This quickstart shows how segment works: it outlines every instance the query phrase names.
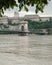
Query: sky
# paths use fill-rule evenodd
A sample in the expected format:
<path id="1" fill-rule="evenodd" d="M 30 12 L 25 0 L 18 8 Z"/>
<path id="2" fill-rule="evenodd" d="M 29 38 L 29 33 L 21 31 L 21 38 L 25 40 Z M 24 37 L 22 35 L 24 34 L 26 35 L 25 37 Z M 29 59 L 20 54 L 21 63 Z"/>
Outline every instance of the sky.
<path id="1" fill-rule="evenodd" d="M 14 16 L 14 12 L 17 12 L 19 13 L 19 17 L 20 15 L 21 17 L 25 15 L 33 15 L 31 14 L 36 15 L 35 10 L 35 6 L 33 7 L 29 7 L 29 11 L 27 12 L 23 10 L 25 9 L 23 9 L 19 12 L 18 12 L 18 8 L 15 7 L 13 10 L 11 9 L 6 10 L 4 13 L 4 15 L 8 16 L 9 17 L 13 17 Z M 42 17 L 50 16 L 49 17 L 51 16 L 52 18 L 52 0 L 48 3 L 49 4 L 45 6 L 44 11 L 43 13 L 39 12 L 40 13 L 36 14 Z"/>

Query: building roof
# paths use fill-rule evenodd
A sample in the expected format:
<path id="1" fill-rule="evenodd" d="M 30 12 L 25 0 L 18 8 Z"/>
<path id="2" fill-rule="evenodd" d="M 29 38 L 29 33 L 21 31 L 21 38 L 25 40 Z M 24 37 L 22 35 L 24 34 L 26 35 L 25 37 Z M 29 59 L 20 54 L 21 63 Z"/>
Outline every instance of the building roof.
<path id="1" fill-rule="evenodd" d="M 39 16 L 37 15 L 25 15 L 24 18 L 29 19 L 27 18 L 32 19 L 39 18 Z"/>

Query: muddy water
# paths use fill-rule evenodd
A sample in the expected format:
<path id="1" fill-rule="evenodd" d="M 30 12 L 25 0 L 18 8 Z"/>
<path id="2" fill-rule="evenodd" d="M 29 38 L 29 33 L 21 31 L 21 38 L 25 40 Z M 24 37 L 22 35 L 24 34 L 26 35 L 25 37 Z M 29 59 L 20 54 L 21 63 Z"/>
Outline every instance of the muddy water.
<path id="1" fill-rule="evenodd" d="M 46 37 L 46 35 L 42 36 L 36 35 L 20 36 L 16 35 L 0 35 L 0 65 L 52 65 L 52 36 L 51 35 L 47 35 Z"/>

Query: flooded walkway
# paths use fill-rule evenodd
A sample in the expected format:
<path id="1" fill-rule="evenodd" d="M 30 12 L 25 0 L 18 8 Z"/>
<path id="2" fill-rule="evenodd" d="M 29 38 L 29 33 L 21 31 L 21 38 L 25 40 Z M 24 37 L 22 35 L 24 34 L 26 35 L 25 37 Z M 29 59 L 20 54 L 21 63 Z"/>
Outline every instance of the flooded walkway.
<path id="1" fill-rule="evenodd" d="M 44 35 L 46 36 L 31 35 L 25 36 L 11 35 L 0 35 L 0 65 L 52 65 L 52 36 L 48 36 Z"/>

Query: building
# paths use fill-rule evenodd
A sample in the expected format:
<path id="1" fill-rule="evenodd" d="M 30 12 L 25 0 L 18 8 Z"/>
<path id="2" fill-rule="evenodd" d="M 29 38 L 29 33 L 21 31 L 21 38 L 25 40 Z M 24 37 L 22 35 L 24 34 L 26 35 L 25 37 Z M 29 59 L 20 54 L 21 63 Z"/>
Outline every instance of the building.
<path id="1" fill-rule="evenodd" d="M 40 17 L 40 20 L 43 21 L 49 21 L 50 19 L 50 17 Z"/>
<path id="2" fill-rule="evenodd" d="M 39 19 L 40 19 L 38 15 L 26 15 L 25 14 L 24 19 L 28 20 L 39 21 Z"/>
<path id="3" fill-rule="evenodd" d="M 15 13 L 14 17 L 10 17 L 9 16 L 8 21 L 12 22 L 12 24 L 15 24 L 13 25 L 9 25 L 9 29 L 12 30 L 25 31 L 28 31 L 28 22 L 23 20 L 25 19 L 23 17 L 19 17 L 19 16 L 18 12 L 17 14 Z M 18 25 L 14 25 L 16 24 L 18 24 Z M 23 30 L 22 29 L 23 27 Z"/>
<path id="4" fill-rule="evenodd" d="M 28 24 L 27 20 L 37 21 L 41 21 L 40 20 L 44 22 L 45 21 L 49 21 L 50 19 L 51 18 L 52 20 L 52 17 L 45 17 L 41 17 L 37 15 L 26 15 L 23 17 L 19 17 L 19 14 L 15 12 L 14 15 L 14 17 L 8 17 L 6 16 L 0 17 L 0 24 L 7 25 L 8 25 L 8 22 L 10 22 L 14 25 L 9 25 L 9 29 L 11 30 L 15 30 L 22 31 L 20 30 L 24 31 L 28 31 Z M 16 26 L 15 24 L 19 24 L 17 25 Z"/>
<path id="5" fill-rule="evenodd" d="M 49 21 L 50 19 L 51 18 L 52 20 L 52 17 L 45 17 L 41 17 L 37 15 L 26 15 L 25 14 L 24 19 L 29 20 L 36 21 L 40 21 L 40 20 L 44 22 L 45 21 Z"/>
<path id="6" fill-rule="evenodd" d="M 0 17 L 0 24 L 7 24 L 8 22 L 8 17 L 6 16 L 2 16 L 4 17 Z"/>

